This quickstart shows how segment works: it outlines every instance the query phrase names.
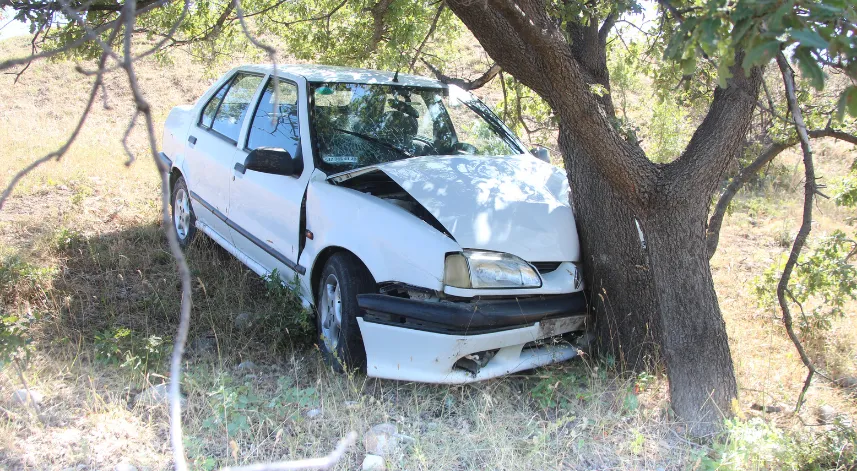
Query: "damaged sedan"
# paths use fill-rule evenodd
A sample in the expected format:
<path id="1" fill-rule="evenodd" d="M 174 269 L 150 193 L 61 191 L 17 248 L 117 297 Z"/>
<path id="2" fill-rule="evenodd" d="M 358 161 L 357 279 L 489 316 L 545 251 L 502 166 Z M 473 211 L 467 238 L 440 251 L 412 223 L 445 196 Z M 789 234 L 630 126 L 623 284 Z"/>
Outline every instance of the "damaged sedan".
<path id="1" fill-rule="evenodd" d="M 320 349 L 334 369 L 360 368 L 372 377 L 438 383 L 462 383 L 476 381 L 565 360 L 578 354 L 572 340 L 588 327 L 578 241 L 565 173 L 544 161 L 545 151 L 529 151 L 489 108 L 467 91 L 424 77 L 359 69 L 309 65 L 277 66 L 241 66 L 227 73 L 193 105 L 175 107 L 166 120 L 161 158 L 169 172 L 173 220 L 180 243 L 187 247 L 200 230 L 261 276 L 278 273 L 286 283 L 295 279 L 304 303 L 315 310 Z"/>

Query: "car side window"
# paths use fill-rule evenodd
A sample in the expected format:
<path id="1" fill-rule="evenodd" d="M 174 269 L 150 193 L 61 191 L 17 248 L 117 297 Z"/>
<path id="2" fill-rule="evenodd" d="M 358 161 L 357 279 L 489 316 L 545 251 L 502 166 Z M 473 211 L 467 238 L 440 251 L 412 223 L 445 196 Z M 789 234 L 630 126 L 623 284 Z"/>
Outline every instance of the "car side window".
<path id="1" fill-rule="evenodd" d="M 200 117 L 199 124 L 206 128 L 210 128 L 214 117 L 232 80 L 225 83 L 206 104 Z"/>
<path id="2" fill-rule="evenodd" d="M 252 120 L 246 149 L 251 150 L 261 147 L 281 148 L 287 151 L 294 157 L 299 155 L 298 151 L 300 140 L 300 133 L 298 113 L 298 90 L 295 84 L 279 79 L 278 83 L 279 93 L 279 102 L 275 120 L 273 120 L 274 92 L 274 80 L 269 80 L 257 106 Z"/>
<path id="3" fill-rule="evenodd" d="M 250 105 L 251 100 L 262 80 L 262 76 L 242 74 L 238 74 L 231 82 L 216 112 L 211 125 L 211 129 L 233 141 L 237 141 L 244 118 Z"/>

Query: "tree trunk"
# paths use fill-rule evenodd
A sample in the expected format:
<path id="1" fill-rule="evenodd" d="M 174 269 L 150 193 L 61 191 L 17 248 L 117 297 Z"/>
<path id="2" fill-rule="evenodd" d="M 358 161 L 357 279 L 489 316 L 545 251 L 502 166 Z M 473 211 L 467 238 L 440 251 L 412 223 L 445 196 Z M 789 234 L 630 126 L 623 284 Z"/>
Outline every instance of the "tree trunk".
<path id="1" fill-rule="evenodd" d="M 739 147 L 749 125 L 762 79 L 761 69 L 742 70 L 743 54 L 738 51 L 727 87 L 715 89 L 709 111 L 681 156 L 669 164 L 655 165 L 637 144 L 626 141 L 614 127 L 610 96 L 599 97 L 592 93 L 591 84 L 609 81 L 604 52 L 606 34 L 615 18 L 608 17 L 599 29 L 591 27 L 572 28 L 570 36 L 579 38 L 571 43 L 540 0 L 488 0 L 484 3 L 463 0 L 447 0 L 447 4 L 466 25 L 491 57 L 511 75 L 546 99 L 560 121 L 560 147 L 569 177 L 588 284 L 592 290 L 602 348 L 631 368 L 641 368 L 663 359 L 669 376 L 673 410 L 686 422 L 694 435 L 705 435 L 722 427 L 720 417 L 730 415 L 737 390 L 726 334 L 708 264 L 705 229 L 710 198 Z"/>
<path id="2" fill-rule="evenodd" d="M 660 325 L 663 333 L 661 344 L 670 385 L 671 406 L 688 422 L 691 433 L 696 436 L 708 435 L 717 431 L 724 417 L 731 416 L 737 388 L 725 325 L 719 306 L 710 269 L 706 246 L 706 231 L 708 194 L 702 194 L 702 198 L 690 194 L 683 202 L 670 197 L 659 201 L 642 224 L 648 248 L 655 295 L 658 300 Z"/>
<path id="3" fill-rule="evenodd" d="M 642 214 L 635 214 L 630 203 L 603 178 L 581 154 L 581 150 L 561 125 L 560 141 L 572 190 L 574 209 L 584 257 L 585 282 L 592 292 L 591 303 L 595 310 L 599 353 L 613 355 L 623 367 L 638 371 L 664 363 L 669 378 L 672 407 L 691 425 L 694 435 L 707 435 L 717 430 L 723 416 L 730 414 L 737 389 L 725 327 L 714 288 L 706 248 L 707 199 L 701 195 L 684 198 L 657 198 L 651 209 Z"/>
<path id="4" fill-rule="evenodd" d="M 561 124 L 559 145 L 565 158 L 567 172 L 572 192 L 572 199 L 583 255 L 585 283 L 591 293 L 590 304 L 595 310 L 596 347 L 599 354 L 613 356 L 622 368 L 640 371 L 655 368 L 660 362 L 658 350 L 660 328 L 656 320 L 657 305 L 646 251 L 642 246 L 633 210 L 591 164 L 592 160 L 584 158 L 582 149 L 575 145 L 575 141 Z"/>

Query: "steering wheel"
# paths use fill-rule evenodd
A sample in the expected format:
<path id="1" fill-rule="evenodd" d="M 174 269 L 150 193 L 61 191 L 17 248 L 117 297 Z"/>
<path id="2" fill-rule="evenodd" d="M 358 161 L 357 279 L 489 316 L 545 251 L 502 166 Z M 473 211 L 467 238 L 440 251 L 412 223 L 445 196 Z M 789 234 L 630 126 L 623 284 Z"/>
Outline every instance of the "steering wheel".
<path id="1" fill-rule="evenodd" d="M 412 139 L 413 141 L 423 145 L 424 150 L 430 150 L 430 153 L 423 153 L 423 155 L 432 155 L 439 154 L 438 150 L 433 141 L 421 136 L 413 136 Z"/>
<path id="2" fill-rule="evenodd" d="M 416 108 L 415 108 L 409 103 L 395 99 L 389 99 L 388 102 L 389 106 L 394 109 L 414 118 L 419 118 L 420 114 Z"/>

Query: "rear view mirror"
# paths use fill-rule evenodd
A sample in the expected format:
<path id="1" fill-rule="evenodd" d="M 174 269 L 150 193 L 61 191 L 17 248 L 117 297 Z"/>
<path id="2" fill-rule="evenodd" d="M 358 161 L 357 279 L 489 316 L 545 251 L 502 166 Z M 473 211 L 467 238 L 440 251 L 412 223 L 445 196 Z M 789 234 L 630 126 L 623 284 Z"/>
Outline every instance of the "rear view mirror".
<path id="1" fill-rule="evenodd" d="M 272 148 L 260 147 L 250 152 L 247 156 L 244 164 L 245 170 L 250 170 L 264 173 L 289 176 L 293 176 L 297 173 L 298 167 L 289 152 L 281 148 Z"/>
<path id="2" fill-rule="evenodd" d="M 538 159 L 550 164 L 551 163 L 550 154 L 549 150 L 544 147 L 537 147 L 530 150 L 531 154 Z"/>

